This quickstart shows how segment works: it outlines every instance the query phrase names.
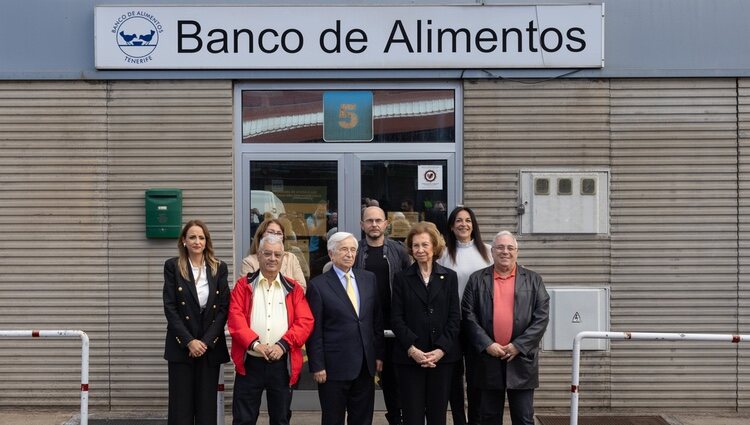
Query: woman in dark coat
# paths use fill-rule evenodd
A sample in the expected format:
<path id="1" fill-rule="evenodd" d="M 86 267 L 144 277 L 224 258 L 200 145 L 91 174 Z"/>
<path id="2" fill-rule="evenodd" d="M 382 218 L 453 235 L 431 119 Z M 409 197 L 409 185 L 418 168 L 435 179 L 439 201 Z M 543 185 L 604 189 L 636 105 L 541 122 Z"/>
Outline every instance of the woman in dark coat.
<path id="1" fill-rule="evenodd" d="M 402 396 L 402 405 L 405 425 L 424 425 L 426 420 L 427 425 L 446 425 L 446 414 L 453 368 L 461 358 L 458 336 L 460 321 L 460 309 L 457 285 L 457 277 L 455 272 L 436 263 L 446 244 L 433 223 L 421 222 L 414 225 L 407 236 L 406 244 L 416 263 L 396 275 L 393 284 L 392 309 L 392 328 L 397 340 L 393 355 Z"/>
<path id="2" fill-rule="evenodd" d="M 178 241 L 179 256 L 166 261 L 164 267 L 164 282 L 163 297 L 167 328 L 164 357 L 168 361 L 169 393 L 168 424 L 172 425 L 217 424 L 217 389 L 220 365 L 229 361 L 229 357 L 224 332 L 228 312 L 229 294 L 227 265 L 214 257 L 211 239 L 206 225 L 201 220 L 193 220 L 184 225 Z"/>

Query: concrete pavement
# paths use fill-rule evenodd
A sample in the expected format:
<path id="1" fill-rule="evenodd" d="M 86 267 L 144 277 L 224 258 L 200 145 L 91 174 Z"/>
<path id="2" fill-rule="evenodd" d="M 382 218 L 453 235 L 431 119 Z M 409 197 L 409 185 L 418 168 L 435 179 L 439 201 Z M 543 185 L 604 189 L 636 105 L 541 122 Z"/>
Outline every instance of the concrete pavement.
<path id="1" fill-rule="evenodd" d="M 40 410 L 19 410 L 3 408 L 0 411 L 0 425 L 78 425 L 77 412 L 46 411 Z M 750 424 L 750 412 L 742 413 L 716 411 L 686 414 L 666 413 L 661 414 L 664 419 L 672 425 L 745 425 Z M 100 413 L 92 412 L 89 419 L 130 419 L 137 423 L 132 419 L 147 417 L 163 417 L 163 412 L 156 413 L 149 415 L 142 412 L 116 412 Z M 320 412 L 309 412 L 295 411 L 292 420 L 293 425 L 314 425 L 320 422 Z M 382 412 L 376 412 L 373 425 L 387 425 Z M 262 415 L 258 425 L 268 425 L 267 416 Z M 656 414 L 652 412 L 632 412 L 633 415 Z M 231 416 L 227 415 L 225 425 L 231 425 Z M 449 414 L 448 416 L 448 425 L 452 425 Z M 507 417 L 504 424 L 511 424 Z M 561 411 L 554 414 L 566 414 Z M 543 414 L 548 412 L 536 412 Z"/>
<path id="2" fill-rule="evenodd" d="M 17 410 L 2 408 L 0 412 L 0 425 L 80 425 L 78 412 L 41 411 L 31 410 Z M 121 412 L 109 412 L 105 414 L 94 412 L 90 414 L 89 420 L 98 419 L 132 419 L 134 424 L 138 423 L 133 419 L 146 417 L 151 418 L 164 417 L 165 412 L 155 412 L 151 414 L 140 412 Z M 291 423 L 295 425 L 314 425 L 320 423 L 320 412 L 314 412 L 294 411 Z M 384 417 L 384 412 L 379 411 L 374 414 L 373 425 L 388 425 Z M 268 425 L 268 415 L 261 414 L 258 425 Z M 231 415 L 227 415 L 225 419 L 225 425 L 231 425 L 232 421 Z M 454 424 L 448 414 L 448 425 Z M 150 425 L 152 421 L 144 422 Z M 510 424 L 509 420 L 505 422 Z M 154 425 L 158 423 L 154 421 Z"/>

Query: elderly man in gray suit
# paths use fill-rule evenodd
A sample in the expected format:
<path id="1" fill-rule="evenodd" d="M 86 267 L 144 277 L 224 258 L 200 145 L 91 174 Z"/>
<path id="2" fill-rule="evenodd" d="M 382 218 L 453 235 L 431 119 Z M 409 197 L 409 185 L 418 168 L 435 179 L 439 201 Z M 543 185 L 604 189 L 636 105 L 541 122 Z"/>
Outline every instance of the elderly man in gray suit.
<path id="1" fill-rule="evenodd" d="M 501 231 L 494 238 L 491 251 L 494 261 L 493 265 L 475 272 L 470 277 L 462 299 L 463 328 L 472 349 L 479 354 L 476 358 L 475 375 L 477 385 L 481 392 L 480 421 L 482 425 L 501 424 L 506 392 L 513 425 L 534 425 L 533 397 L 535 388 L 539 387 L 538 370 L 539 345 L 549 321 L 549 296 L 540 275 L 517 264 L 518 242 L 510 232 Z"/>

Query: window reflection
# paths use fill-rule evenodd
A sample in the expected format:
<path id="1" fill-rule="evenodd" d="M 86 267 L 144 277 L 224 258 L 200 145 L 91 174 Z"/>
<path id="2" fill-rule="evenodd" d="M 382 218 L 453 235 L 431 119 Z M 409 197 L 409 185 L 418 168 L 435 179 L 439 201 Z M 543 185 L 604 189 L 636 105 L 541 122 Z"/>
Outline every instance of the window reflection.
<path id="1" fill-rule="evenodd" d="M 242 93 L 242 119 L 243 143 L 323 143 L 323 90 L 249 90 Z M 414 143 L 431 142 L 454 143 L 455 123 L 454 111 L 455 107 L 454 94 L 453 90 L 373 90 L 374 138 L 372 142 L 379 143 L 387 142 L 391 143 L 406 142 Z"/>
<path id="2" fill-rule="evenodd" d="M 335 161 L 251 161 L 250 188 L 251 186 L 250 215 L 251 243 L 258 227 L 265 219 L 276 218 L 282 223 L 285 236 L 285 249 L 298 257 L 306 279 L 314 277 L 321 273 L 324 265 L 328 261 L 326 246 L 327 236 L 338 226 L 337 201 L 337 166 Z"/>
<path id="3" fill-rule="evenodd" d="M 362 209 L 368 206 L 380 206 L 385 212 L 389 223 L 385 233 L 391 238 L 404 241 L 412 225 L 420 221 L 429 221 L 434 223 L 443 235 L 447 230 L 447 173 L 443 173 L 442 190 L 418 190 L 418 165 L 439 165 L 443 168 L 447 167 L 447 161 L 441 160 L 401 160 L 399 161 L 361 161 L 362 182 L 361 192 L 363 196 L 361 204 Z"/>

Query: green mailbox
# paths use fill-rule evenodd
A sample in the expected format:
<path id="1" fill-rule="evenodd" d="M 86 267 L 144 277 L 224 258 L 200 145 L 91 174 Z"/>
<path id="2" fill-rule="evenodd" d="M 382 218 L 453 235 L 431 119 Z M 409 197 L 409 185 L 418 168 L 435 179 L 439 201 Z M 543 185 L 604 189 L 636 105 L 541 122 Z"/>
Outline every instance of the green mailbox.
<path id="1" fill-rule="evenodd" d="M 145 200 L 146 238 L 178 238 L 181 230 L 182 216 L 182 189 L 158 188 L 145 190 Z"/>

